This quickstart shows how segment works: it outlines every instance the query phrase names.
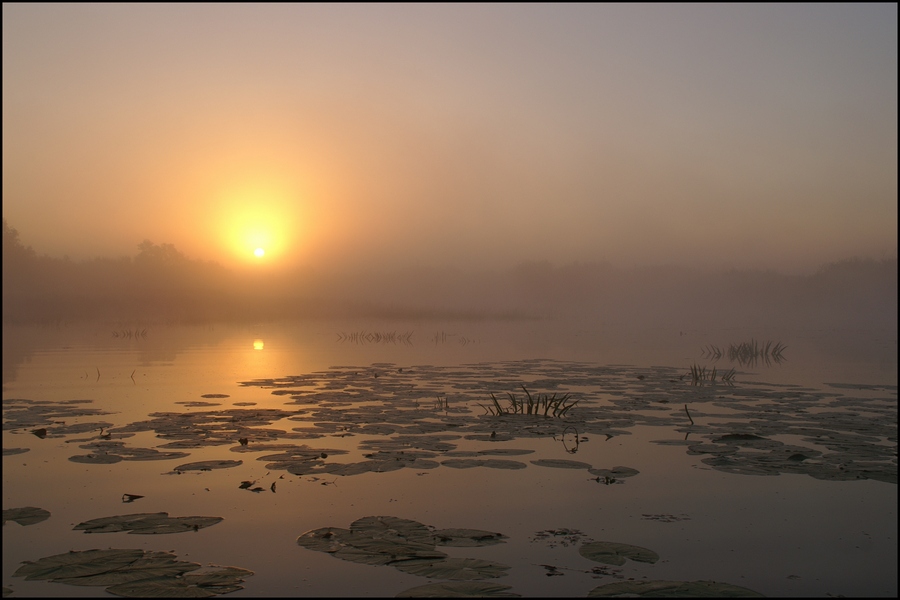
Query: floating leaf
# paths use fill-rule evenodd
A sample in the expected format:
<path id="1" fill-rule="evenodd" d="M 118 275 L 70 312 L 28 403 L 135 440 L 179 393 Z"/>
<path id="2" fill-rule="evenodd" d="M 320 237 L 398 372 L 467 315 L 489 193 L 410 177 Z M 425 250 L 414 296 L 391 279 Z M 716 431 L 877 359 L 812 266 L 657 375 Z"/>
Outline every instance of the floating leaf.
<path id="1" fill-rule="evenodd" d="M 720 583 L 712 581 L 671 581 L 658 580 L 654 581 L 630 581 L 614 583 L 599 586 L 593 589 L 588 593 L 588 597 L 762 597 L 763 595 L 749 589 L 725 583 Z"/>
<path id="2" fill-rule="evenodd" d="M 628 559 L 640 562 L 653 563 L 659 561 L 659 556 L 651 550 L 642 547 L 619 543 L 609 542 L 591 542 L 581 546 L 579 550 L 580 554 L 590 560 L 606 564 L 620 566 Z"/>
<path id="3" fill-rule="evenodd" d="M 253 575 L 253 571 L 232 567 L 223 567 L 208 571 L 196 571 L 186 574 L 181 577 L 166 577 L 142 580 L 112 586 L 107 588 L 107 592 L 124 597 L 168 597 L 199 598 L 210 597 L 237 591 L 244 588 L 240 584 L 249 576 Z"/>
<path id="4" fill-rule="evenodd" d="M 627 478 L 639 474 L 639 471 L 635 469 L 621 466 L 617 466 L 610 469 L 600 469 L 592 468 L 587 471 L 592 474 L 600 477 L 621 478 Z"/>
<path id="5" fill-rule="evenodd" d="M 474 529 L 443 529 L 432 532 L 437 545 L 455 547 L 473 547 L 493 545 L 502 543 L 508 538 L 502 534 Z"/>
<path id="6" fill-rule="evenodd" d="M 71 578 L 91 576 L 117 569 L 131 564 L 144 556 L 144 550 L 118 550 L 114 549 L 102 550 L 73 551 L 47 557 L 34 561 L 24 561 L 23 565 L 12 575 L 16 577 L 24 577 L 28 580 Z"/>
<path id="7" fill-rule="evenodd" d="M 333 553 L 340 549 L 344 543 L 342 540 L 351 535 L 350 530 L 338 528 L 326 527 L 309 531 L 298 537 L 297 544 L 311 550 Z"/>
<path id="8" fill-rule="evenodd" d="M 2 448 L 2 455 L 5 456 L 15 455 L 28 452 L 31 449 L 27 448 Z"/>
<path id="9" fill-rule="evenodd" d="M 131 534 L 163 534 L 195 531 L 221 522 L 224 518 L 195 516 L 185 517 L 169 517 L 167 512 L 158 513 L 142 513 L 107 517 L 90 520 L 76 525 L 72 530 L 83 530 L 87 533 L 105 533 L 126 531 Z"/>
<path id="10" fill-rule="evenodd" d="M 73 462 L 89 464 L 111 464 L 119 462 L 123 460 L 123 457 L 115 454 L 110 454 L 103 452 L 105 453 L 93 453 L 85 455 L 77 455 L 69 457 L 69 460 Z"/>
<path id="11" fill-rule="evenodd" d="M 429 598 L 452 597 L 520 597 L 520 595 L 510 592 L 511 586 L 491 582 L 477 581 L 456 581 L 454 582 L 443 582 L 414 587 L 399 593 L 396 597 Z"/>
<path id="12" fill-rule="evenodd" d="M 35 524 L 43 521 L 49 518 L 51 514 L 48 510 L 35 507 L 20 507 L 22 508 L 4 509 L 2 512 L 2 524 L 5 525 L 8 520 L 13 521 L 23 526 Z"/>
<path id="13" fill-rule="evenodd" d="M 526 468 L 524 463 L 517 461 L 501 459 L 486 459 L 464 458 L 452 458 L 442 461 L 440 464 L 447 467 L 462 469 L 480 467 L 514 470 Z"/>
<path id="14" fill-rule="evenodd" d="M 464 558 L 446 558 L 441 560 L 427 561 L 405 561 L 392 565 L 397 569 L 407 573 L 435 579 L 462 580 L 474 580 L 494 578 L 505 576 L 510 567 L 502 564 L 480 559 Z"/>
<path id="15" fill-rule="evenodd" d="M 216 567 L 203 569 L 199 564 L 180 560 L 172 553 L 147 551 L 135 549 L 109 549 L 80 551 L 46 557 L 34 562 L 27 561 L 12 575 L 30 580 L 46 580 L 80 586 L 109 586 L 106 591 L 116 595 L 128 597 L 208 597 L 243 589 L 239 584 L 253 572 L 232 567 Z"/>
<path id="16" fill-rule="evenodd" d="M 215 469 L 236 467 L 242 464 L 242 460 L 211 460 L 207 461 L 202 461 L 184 464 L 175 467 L 173 471 L 180 472 L 193 470 L 204 471 Z"/>
<path id="17" fill-rule="evenodd" d="M 540 459 L 531 461 L 530 462 L 538 466 L 557 468 L 574 469 L 591 469 L 592 465 L 583 462 L 561 459 Z"/>

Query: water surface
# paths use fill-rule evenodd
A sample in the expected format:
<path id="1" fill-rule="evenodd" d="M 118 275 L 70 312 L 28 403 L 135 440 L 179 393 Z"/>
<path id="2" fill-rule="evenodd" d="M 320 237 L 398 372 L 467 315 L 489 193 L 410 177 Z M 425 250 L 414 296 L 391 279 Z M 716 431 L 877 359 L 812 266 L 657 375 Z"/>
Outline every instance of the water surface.
<path id="1" fill-rule="evenodd" d="M 4 449 L 27 448 L 27 453 L 4 455 L 4 509 L 32 506 L 49 510 L 51 517 L 34 525 L 4 525 L 3 585 L 18 596 L 103 594 L 103 589 L 13 578 L 21 563 L 69 551 L 108 547 L 166 551 L 199 563 L 241 567 L 254 572 L 232 596 L 390 596 L 437 580 L 391 568 L 351 562 L 297 545 L 297 536 L 322 527 L 346 528 L 365 516 L 394 516 L 438 529 L 467 528 L 502 533 L 507 539 L 491 546 L 439 548 L 451 557 L 484 559 L 510 567 L 505 576 L 491 580 L 520 595 L 586 596 L 596 586 L 629 580 L 711 580 L 741 586 L 766 595 L 896 595 L 896 422 L 897 349 L 895 333 L 854 330 L 719 330 L 639 329 L 557 321 L 327 321 L 190 326 L 125 323 L 3 328 Z M 165 535 L 87 534 L 72 527 L 96 517 L 150 512 L 223 517 L 223 522 L 197 531 Z M 527 414 L 491 415 L 491 392 L 508 410 L 510 394 L 524 401 L 528 392 L 578 401 L 561 417 Z M 581 556 L 579 548 L 591 541 L 612 541 L 651 549 L 659 561 L 604 565 Z M 784 342 L 783 360 L 737 364 L 702 351 L 751 340 Z M 690 365 L 736 371 L 732 381 L 691 385 Z M 242 461 L 237 467 L 177 473 L 176 466 L 207 460 Z M 179 459 L 132 460 L 136 448 L 187 454 Z M 126 460 L 101 465 L 72 458 L 117 453 Z M 494 468 L 501 462 L 459 469 L 460 461 L 519 462 L 518 468 Z M 614 466 L 637 470 L 632 476 L 609 475 Z M 144 496 L 123 504 L 123 493 Z"/>

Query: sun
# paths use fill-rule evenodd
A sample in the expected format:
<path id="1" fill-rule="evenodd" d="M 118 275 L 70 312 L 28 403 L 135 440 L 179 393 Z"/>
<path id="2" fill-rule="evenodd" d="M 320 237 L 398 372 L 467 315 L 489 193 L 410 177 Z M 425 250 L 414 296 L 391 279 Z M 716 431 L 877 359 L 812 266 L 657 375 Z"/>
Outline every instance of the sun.
<path id="1" fill-rule="evenodd" d="M 300 223 L 299 214 L 303 198 L 294 185 L 274 177 L 269 178 L 251 177 L 239 182 L 222 182 L 220 190 L 215 195 L 215 226 L 223 248 L 237 265 L 251 266 L 255 268 L 281 266 L 294 250 L 297 239 L 304 239 L 305 225 Z"/>

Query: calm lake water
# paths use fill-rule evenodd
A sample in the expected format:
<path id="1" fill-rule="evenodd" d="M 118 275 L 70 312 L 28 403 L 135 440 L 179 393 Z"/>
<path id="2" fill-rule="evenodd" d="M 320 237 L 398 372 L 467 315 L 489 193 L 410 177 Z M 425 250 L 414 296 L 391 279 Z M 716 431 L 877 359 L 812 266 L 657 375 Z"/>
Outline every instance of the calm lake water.
<path id="1" fill-rule="evenodd" d="M 772 596 L 897 596 L 897 340 L 895 331 L 828 330 L 631 330 L 608 325 L 547 321 L 381 321 L 364 320 L 189 326 L 119 323 L 3 328 L 3 508 L 39 507 L 51 516 L 33 524 L 6 523 L 3 528 L 3 586 L 15 596 L 104 596 L 105 585 L 79 586 L 12 576 L 23 563 L 73 551 L 113 548 L 173 552 L 179 560 L 251 570 L 231 596 L 389 596 L 449 578 L 431 571 L 407 572 L 371 546 L 334 553 L 319 550 L 352 546 L 345 530 L 364 517 L 379 516 L 415 521 L 434 530 L 472 529 L 506 536 L 489 538 L 458 532 L 466 545 L 435 544 L 430 550 L 478 564 L 505 593 L 526 596 L 585 596 L 599 586 L 632 581 L 716 581 Z M 222 517 L 221 523 L 171 534 L 86 533 L 72 527 L 100 517 L 161 512 L 179 516 Z M 650 549 L 659 559 L 606 565 L 581 554 L 601 541 Z M 753 340 L 780 342 L 787 348 L 747 363 L 728 359 L 729 347 Z M 541 414 L 517 414 L 510 401 L 528 402 L 524 387 L 541 406 Z M 298 545 L 300 535 L 329 527 L 335 532 L 308 536 L 329 543 Z M 456 561 L 455 577 L 473 577 L 474 563 Z M 691 365 L 707 368 L 705 381 L 692 380 Z M 218 461 L 202 470 L 190 468 L 200 461 Z"/>

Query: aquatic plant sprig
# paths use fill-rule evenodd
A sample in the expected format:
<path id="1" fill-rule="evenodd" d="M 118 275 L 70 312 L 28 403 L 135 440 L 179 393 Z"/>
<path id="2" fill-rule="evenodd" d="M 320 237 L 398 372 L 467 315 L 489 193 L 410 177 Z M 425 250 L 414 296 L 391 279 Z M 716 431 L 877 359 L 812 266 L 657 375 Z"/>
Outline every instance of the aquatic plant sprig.
<path id="1" fill-rule="evenodd" d="M 683 377 L 689 374 L 691 378 L 691 385 L 702 385 L 705 383 L 715 383 L 718 375 L 721 382 L 732 385 L 736 373 L 734 368 L 724 372 L 720 372 L 714 367 L 708 370 L 707 368 L 696 364 L 692 364 L 689 371 Z"/>
<path id="2" fill-rule="evenodd" d="M 542 394 L 532 395 L 523 384 L 522 388 L 527 396 L 521 400 L 512 393 L 506 393 L 509 397 L 509 405 L 505 407 L 501 406 L 495 395 L 491 392 L 492 405 L 488 406 L 478 403 L 487 413 L 496 416 L 507 414 L 540 415 L 561 418 L 574 406 L 578 403 L 578 400 L 572 400 L 568 392 L 558 397 L 556 393 L 552 395 Z"/>

